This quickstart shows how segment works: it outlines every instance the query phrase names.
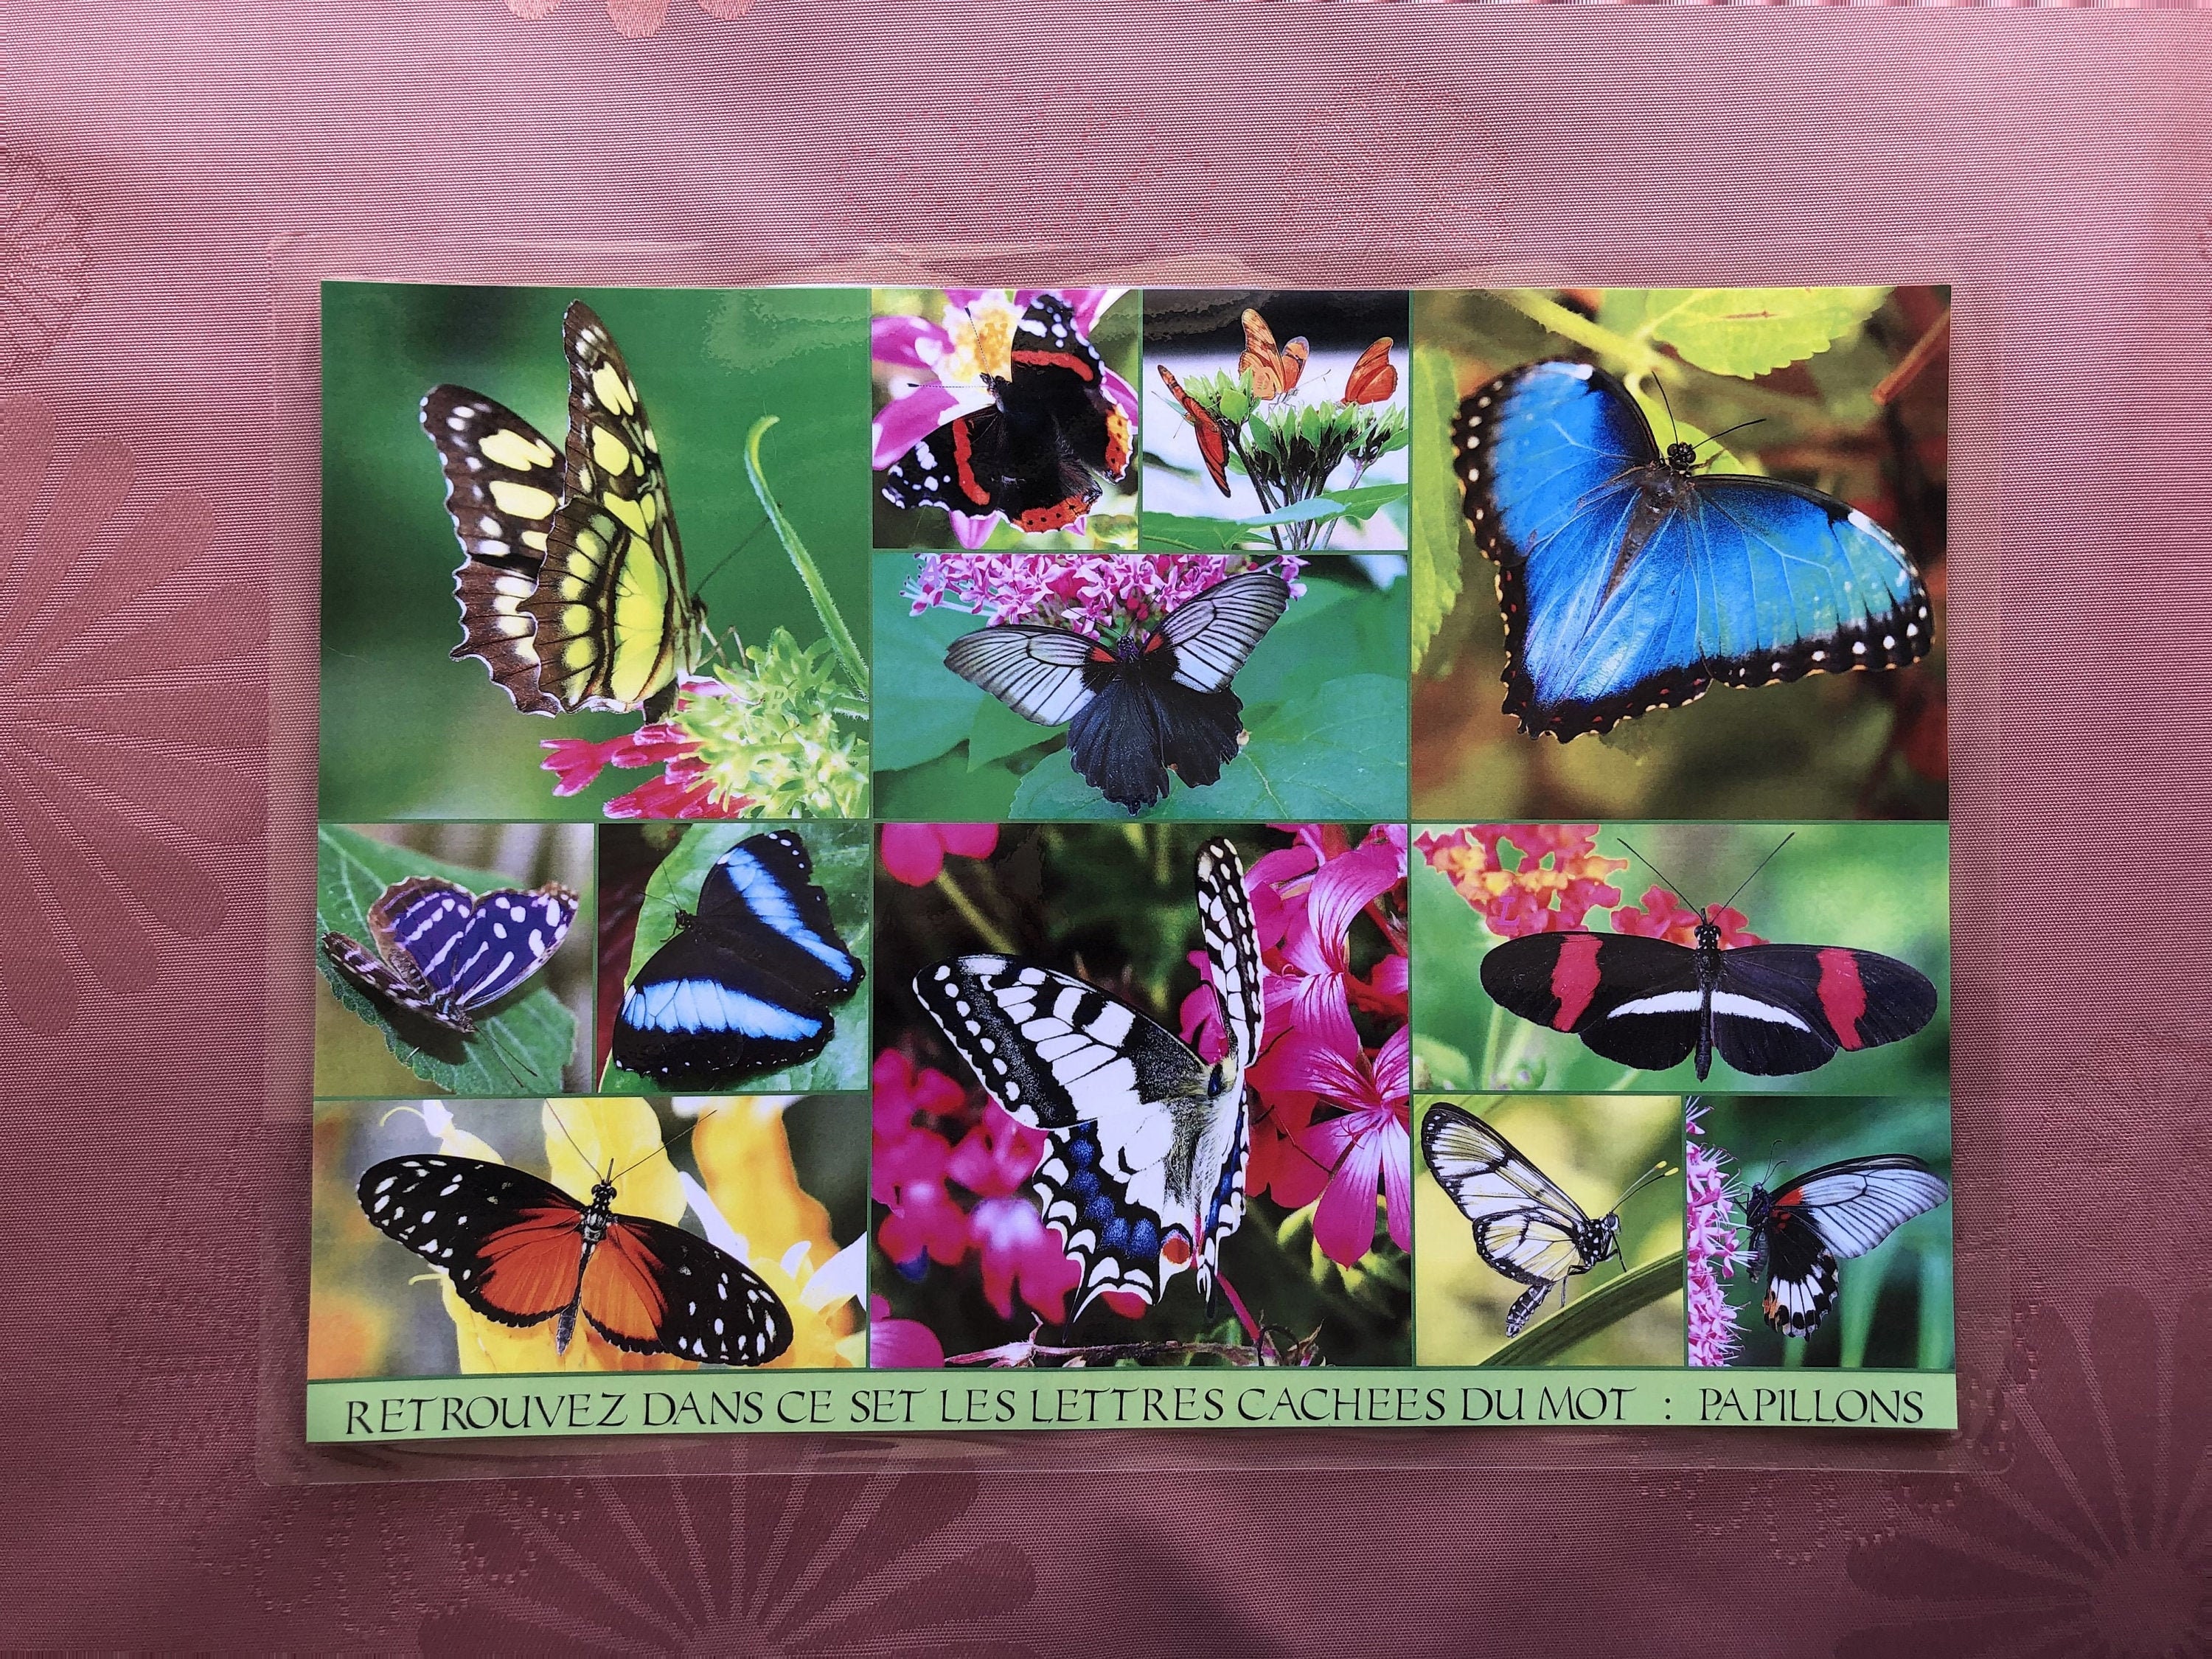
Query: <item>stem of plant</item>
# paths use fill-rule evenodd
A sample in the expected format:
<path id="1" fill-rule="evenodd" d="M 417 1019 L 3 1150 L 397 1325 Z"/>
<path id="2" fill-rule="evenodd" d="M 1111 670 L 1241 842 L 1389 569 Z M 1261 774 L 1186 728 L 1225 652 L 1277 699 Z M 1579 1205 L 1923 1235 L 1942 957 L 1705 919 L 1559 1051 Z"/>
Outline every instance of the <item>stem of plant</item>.
<path id="1" fill-rule="evenodd" d="M 807 591 L 827 635 L 844 667 L 854 688 L 863 698 L 870 694 L 868 662 L 848 628 L 817 568 L 793 525 L 780 508 L 766 481 L 760 457 L 761 439 L 779 418 L 771 415 L 760 417 L 749 431 L 745 446 L 747 471 L 752 487 Z"/>
<path id="2" fill-rule="evenodd" d="M 1008 955 L 1017 953 L 1017 945 L 985 914 L 952 878 L 951 869 L 941 868 L 934 882 L 965 922 L 978 933 L 995 952 Z"/>

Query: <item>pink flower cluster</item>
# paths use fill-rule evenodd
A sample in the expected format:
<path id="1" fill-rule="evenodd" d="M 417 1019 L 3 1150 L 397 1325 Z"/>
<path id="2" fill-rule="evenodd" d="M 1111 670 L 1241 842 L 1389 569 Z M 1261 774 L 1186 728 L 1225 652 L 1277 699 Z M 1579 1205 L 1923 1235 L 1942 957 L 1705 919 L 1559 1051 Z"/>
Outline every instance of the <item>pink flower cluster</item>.
<path id="1" fill-rule="evenodd" d="M 1290 825 L 1294 844 L 1259 859 L 1247 877 L 1265 970 L 1267 1047 L 1246 1079 L 1253 1096 L 1249 1191 L 1265 1192 L 1288 1210 L 1316 1203 L 1314 1234 L 1325 1255 L 1342 1266 L 1355 1264 L 1373 1249 L 1379 1195 L 1390 1238 L 1402 1249 L 1411 1246 L 1409 964 L 1406 922 L 1406 830 L 1377 824 L 1356 847 L 1339 825 Z M 1181 1010 L 1185 1036 L 1207 1058 L 1218 1058 L 1224 1043 L 1211 991 L 1202 988 Z M 1385 948 L 1364 975 L 1353 968 L 1353 928 L 1364 917 Z M 1370 1046 L 1363 1037 L 1355 1009 L 1382 1039 Z"/>
<path id="2" fill-rule="evenodd" d="M 699 738 L 670 719 L 647 723 L 635 731 L 603 741 L 574 738 L 544 740 L 540 746 L 550 752 L 541 768 L 556 774 L 555 796 L 572 796 L 591 787 L 607 766 L 629 769 L 663 768 L 662 775 L 605 803 L 605 815 L 612 819 L 723 819 L 738 817 L 751 803 L 746 796 L 724 794 L 701 757 L 703 746 Z M 675 704 L 679 713 L 696 697 L 727 695 L 724 683 L 711 678 L 686 678 Z"/>
<path id="3" fill-rule="evenodd" d="M 1483 917 L 1491 932 L 1507 938 L 1582 928 L 1590 910 L 1618 904 L 1622 895 L 1609 879 L 1630 861 L 1601 855 L 1595 851 L 1600 826 L 1570 824 L 1485 824 L 1421 835 L 1415 843 L 1423 855 Z M 1516 857 L 1509 863 L 1504 848 L 1512 848 Z"/>
<path id="4" fill-rule="evenodd" d="M 887 1212 L 877 1229 L 877 1243 L 905 1278 L 919 1279 L 932 1263 L 948 1269 L 977 1261 L 986 1298 L 1002 1319 L 1013 1319 L 1017 1298 L 1048 1322 L 1061 1322 L 1082 1271 L 1046 1226 L 1025 1188 L 1046 1149 L 1046 1135 L 1020 1124 L 994 1102 L 933 1067 L 920 1067 L 898 1049 L 884 1049 L 873 1066 L 871 1197 Z M 872 1364 L 940 1364 L 912 1357 L 921 1346 L 908 1332 L 872 1326 Z M 1137 1312 L 1109 1295 L 1120 1312 Z"/>
<path id="5" fill-rule="evenodd" d="M 948 854 L 982 860 L 997 849 L 998 824 L 896 823 L 884 825 L 881 831 L 880 859 L 886 872 L 904 885 L 920 887 L 933 882 L 942 871 Z"/>
<path id="6" fill-rule="evenodd" d="M 938 606 L 987 617 L 993 624 L 1035 623 L 1063 628 L 1105 641 L 1131 628 L 1146 625 L 1252 562 L 1242 555 L 947 554 L 923 555 L 920 571 L 904 589 L 914 615 Z M 1273 562 L 1297 596 L 1304 591 L 1296 578 L 1306 561 L 1285 555 Z"/>
<path id="7" fill-rule="evenodd" d="M 1640 907 L 1625 904 L 1613 911 L 1611 919 L 1614 933 L 1662 939 L 1684 945 L 1693 945 L 1699 916 L 1663 885 L 1653 885 L 1644 893 Z M 1717 905 L 1705 914 L 1721 931 L 1721 942 L 1725 949 L 1766 942 L 1747 928 L 1747 918 L 1739 909 Z"/>
<path id="8" fill-rule="evenodd" d="M 1748 1261 L 1733 1218 L 1735 1200 L 1727 1168 L 1728 1154 L 1721 1148 L 1702 1144 L 1706 1103 L 1693 1098 L 1685 1110 L 1686 1197 L 1686 1237 L 1687 1354 L 1691 1366 L 1725 1366 L 1735 1359 L 1741 1341 L 1736 1315 L 1719 1282 Z"/>

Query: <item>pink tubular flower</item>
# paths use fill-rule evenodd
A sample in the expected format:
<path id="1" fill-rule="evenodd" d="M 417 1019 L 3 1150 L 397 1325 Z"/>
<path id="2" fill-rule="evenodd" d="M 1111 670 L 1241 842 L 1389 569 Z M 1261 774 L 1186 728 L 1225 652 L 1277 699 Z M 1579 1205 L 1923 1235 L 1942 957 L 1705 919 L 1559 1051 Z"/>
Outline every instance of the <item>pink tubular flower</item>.
<path id="1" fill-rule="evenodd" d="M 1662 939 L 1684 945 L 1693 945 L 1699 916 L 1663 885 L 1654 885 L 1644 893 L 1640 909 L 1635 905 L 1623 905 L 1612 911 L 1611 922 L 1614 933 Z M 1721 943 L 1727 949 L 1766 942 L 1747 930 L 1744 914 L 1727 906 L 1716 906 L 1705 914 L 1721 931 Z"/>
<path id="2" fill-rule="evenodd" d="M 868 1358 L 871 1369 L 918 1369 L 942 1367 L 945 1357 L 941 1342 L 933 1332 L 919 1322 L 895 1317 L 888 1302 L 879 1295 L 870 1297 Z"/>
<path id="3" fill-rule="evenodd" d="M 1689 1103 L 1685 1110 L 1686 1199 L 1686 1235 L 1687 1363 L 1698 1367 L 1724 1366 L 1733 1362 L 1741 1341 L 1735 1313 L 1718 1281 L 1733 1276 L 1734 1267 L 1749 1261 L 1733 1218 L 1735 1204 L 1724 1150 L 1702 1144 L 1706 1103 L 1698 1098 Z"/>
<path id="4" fill-rule="evenodd" d="M 1595 851 L 1600 826 L 1559 824 L 1487 824 L 1422 835 L 1414 842 L 1427 863 L 1445 877 L 1465 900 L 1482 915 L 1490 932 L 1509 939 L 1546 931 L 1568 931 L 1583 928 L 1591 910 L 1617 905 L 1622 895 L 1610 882 L 1611 875 L 1628 866 L 1629 860 L 1604 857 Z"/>
<path id="5" fill-rule="evenodd" d="M 955 416 L 992 406 L 993 398 L 984 377 L 1011 374 L 1013 332 L 1028 305 L 1042 292 L 1054 292 L 1068 305 L 1086 337 L 1122 290 L 1105 289 L 947 289 L 940 321 L 908 315 L 877 316 L 871 323 L 872 359 L 891 385 L 891 399 L 874 418 L 872 466 L 879 472 Z M 965 549 L 982 546 L 1000 514 L 949 514 L 956 538 Z M 1139 400 L 1128 384 L 1109 368 L 1103 388 L 1135 429 L 1140 416 Z M 1086 526 L 1080 518 L 1068 527 L 1079 535 Z"/>
<path id="6" fill-rule="evenodd" d="M 1064 1320 L 1067 1295 L 1081 1279 L 1081 1266 L 1066 1255 L 1033 1205 L 1018 1197 L 987 1198 L 976 1205 L 969 1218 L 970 1229 L 981 1256 L 985 1296 L 1002 1319 L 1012 1319 L 1017 1287 L 1023 1301 L 1052 1323 Z"/>
<path id="7" fill-rule="evenodd" d="M 1063 628 L 1104 641 L 1151 623 L 1243 568 L 1273 568 L 1291 584 L 1294 598 L 1304 591 L 1297 578 L 1304 561 L 1287 556 L 1257 565 L 1247 555 L 1169 555 L 946 553 L 922 555 L 918 573 L 905 589 L 914 615 L 938 606 L 985 617 L 994 624 L 1032 623 Z"/>
<path id="8" fill-rule="evenodd" d="M 886 824 L 881 831 L 881 858 L 885 871 L 903 884 L 919 887 L 933 882 L 942 870 L 947 853 L 978 859 L 988 857 L 997 848 L 998 826 L 994 823 L 972 824 Z"/>

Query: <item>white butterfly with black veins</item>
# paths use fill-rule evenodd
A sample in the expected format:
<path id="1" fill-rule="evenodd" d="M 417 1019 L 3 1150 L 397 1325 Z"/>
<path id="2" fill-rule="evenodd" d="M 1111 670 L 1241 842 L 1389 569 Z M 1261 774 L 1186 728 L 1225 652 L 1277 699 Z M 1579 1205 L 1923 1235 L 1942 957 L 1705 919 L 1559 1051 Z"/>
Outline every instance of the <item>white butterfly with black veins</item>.
<path id="1" fill-rule="evenodd" d="M 1529 1288 L 1510 1308 L 1504 1326 L 1507 1337 L 1518 1336 L 1556 1286 L 1565 1307 L 1567 1279 L 1620 1255 L 1618 1205 L 1595 1220 L 1483 1119 L 1441 1101 L 1430 1105 L 1422 1126 L 1422 1147 L 1429 1171 L 1472 1224 L 1478 1255 L 1494 1271 Z M 1659 1172 L 1655 1170 L 1638 1180 L 1620 1201 Z"/>
<path id="2" fill-rule="evenodd" d="M 1767 1324 L 1788 1337 L 1809 1337 L 1833 1307 L 1841 1285 L 1838 1260 L 1863 1256 L 1881 1245 L 1898 1227 L 1948 1200 L 1949 1186 L 1921 1160 L 1902 1153 L 1841 1159 L 1779 1184 L 1772 1192 L 1755 1183 L 1744 1204 L 1745 1223 L 1753 1242 L 1754 1271 L 1766 1275 L 1761 1310 Z"/>
<path id="3" fill-rule="evenodd" d="M 966 955 L 927 969 L 915 980 L 916 995 L 988 1091 L 1018 1121 L 1050 1133 L 1050 1145 L 1030 1183 L 1045 1221 L 1082 1269 L 1076 1313 L 1106 1291 L 1125 1291 L 1152 1304 L 1176 1274 L 1192 1267 L 1201 1295 L 1210 1294 L 1221 1241 L 1238 1227 L 1245 1207 L 1244 1176 L 1249 1147 L 1243 1076 L 1262 1048 L 1261 963 L 1240 857 L 1231 842 L 1217 838 L 1199 852 L 1195 884 L 1203 941 L 1230 1052 L 1211 1065 L 1170 1031 L 1124 1003 L 1071 976 L 1005 955 Z"/>
<path id="4" fill-rule="evenodd" d="M 1043 625 L 1009 623 L 984 627 L 951 641 L 945 666 L 994 696 L 1023 717 L 1044 726 L 1067 724 L 1069 763 L 1085 781 L 1133 815 L 1169 794 L 1171 772 L 1193 788 L 1213 785 L 1240 750 L 1243 706 L 1231 681 L 1291 603 L 1291 585 L 1276 571 L 1254 569 L 1229 577 L 1173 609 L 1150 629 L 1129 630 L 1111 646 L 1083 635 Z"/>

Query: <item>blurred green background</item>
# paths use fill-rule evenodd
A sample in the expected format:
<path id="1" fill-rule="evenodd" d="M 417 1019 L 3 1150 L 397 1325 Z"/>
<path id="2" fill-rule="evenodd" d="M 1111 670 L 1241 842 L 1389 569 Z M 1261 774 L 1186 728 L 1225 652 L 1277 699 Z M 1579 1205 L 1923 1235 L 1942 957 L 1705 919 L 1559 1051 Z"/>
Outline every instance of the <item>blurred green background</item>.
<path id="1" fill-rule="evenodd" d="M 1752 932 L 1769 942 L 1850 946 L 1902 958 L 1937 986 L 1939 1006 L 1928 1027 L 1901 1042 L 1834 1055 L 1823 1067 L 1792 1076 L 1759 1078 L 1737 1073 L 1716 1054 L 1710 1085 L 1747 1092 L 1818 1093 L 1844 1087 L 1869 1094 L 1928 1095 L 1949 1091 L 1949 986 L 1948 825 L 1931 823 L 1684 824 L 1605 823 L 1596 849 L 1608 858 L 1624 858 L 1623 836 L 1680 885 L 1687 902 L 1719 905 L 1787 834 L 1795 836 L 1735 900 Z M 1638 1073 L 1595 1054 L 1577 1038 L 1505 1012 L 1481 988 L 1480 959 L 1502 939 L 1417 849 L 1410 872 L 1416 1087 L 1582 1091 L 1697 1088 L 1692 1060 L 1661 1073 Z M 1636 904 L 1660 878 L 1639 860 L 1610 878 L 1627 904 Z M 1585 925 L 1589 932 L 1611 932 L 1606 911 L 1592 910 Z"/>
<path id="2" fill-rule="evenodd" d="M 559 736 L 604 739 L 637 728 L 639 714 L 523 716 L 476 659 L 449 659 L 461 636 L 452 578 L 463 556 L 444 506 L 445 485 L 436 451 L 418 424 L 418 403 L 434 385 L 455 382 L 507 404 L 559 447 L 566 438 L 568 375 L 561 318 L 579 297 L 596 308 L 623 351 L 660 446 L 690 582 L 708 605 L 710 627 L 756 645 L 781 624 L 805 645 L 821 637 L 821 624 L 746 478 L 743 440 L 756 418 L 779 416 L 761 445 L 767 477 L 865 647 L 867 604 L 867 297 L 865 290 L 502 289 L 337 283 L 323 290 L 324 447 L 320 817 L 359 821 L 427 817 L 598 818 L 602 803 L 656 774 L 611 769 L 586 793 L 556 799 L 540 743 Z"/>
<path id="3" fill-rule="evenodd" d="M 1305 587 L 1233 680 L 1249 740 L 1216 783 L 1197 791 L 1173 781 L 1169 795 L 1139 815 L 1140 820 L 1322 820 L 1401 817 L 1407 802 L 1405 650 L 1408 587 L 1398 555 L 1322 556 L 1305 564 L 1299 579 Z M 1036 726 L 944 665 L 951 640 L 986 625 L 988 619 L 939 607 L 913 617 L 902 591 L 919 568 L 915 555 L 887 554 L 878 556 L 875 595 L 875 725 L 878 811 L 885 819 L 948 822 L 1024 818 L 1129 820 L 1129 815 L 1079 777 L 1066 757 L 1066 728 Z"/>
<path id="4" fill-rule="evenodd" d="M 1291 843 L 1288 832 L 1255 826 L 1006 826 L 989 860 L 951 857 L 938 883 L 909 888 L 878 868 L 875 1022 L 878 1048 L 898 1048 L 952 1078 L 980 1101 L 976 1079 L 915 998 L 911 982 L 921 969 L 962 951 L 999 951 L 1071 974 L 1117 997 L 1179 1036 L 1181 1004 L 1200 983 L 1188 953 L 1202 948 L 1192 882 L 1197 850 L 1207 839 L 1225 834 L 1237 843 L 1249 868 L 1263 854 Z M 1385 1230 L 1378 1204 L 1374 1248 L 1349 1270 L 1328 1261 L 1315 1245 L 1310 1208 L 1287 1213 L 1267 1197 L 1251 1197 L 1242 1226 L 1221 1244 L 1221 1270 L 1257 1319 L 1297 1339 L 1319 1332 L 1319 1355 L 1331 1364 L 1410 1364 L 1411 1264 Z M 1025 1304 L 1016 1303 L 1014 1320 L 1002 1322 L 982 1294 L 975 1262 L 954 1271 L 932 1264 L 910 1281 L 878 1249 L 872 1254 L 871 1291 L 887 1298 L 896 1316 L 927 1323 L 952 1355 L 1030 1335 L 1033 1320 Z M 1243 1330 L 1220 1291 L 1205 1305 L 1186 1272 L 1139 1320 L 1128 1321 L 1100 1302 L 1043 1340 L 1069 1345 L 1154 1340 L 1244 1341 Z M 1368 973 L 1383 945 L 1364 919 L 1352 933 L 1354 971 Z M 1386 1035 L 1380 1024 L 1358 1015 L 1363 1042 L 1371 1048 Z"/>
<path id="5" fill-rule="evenodd" d="M 1032 534 L 1021 532 L 1002 518 L 994 524 L 986 546 L 1032 550 L 1060 548 L 1134 547 L 1137 540 L 1138 455 L 1141 451 L 1141 437 L 1133 434 L 1132 458 L 1123 480 L 1107 485 L 1086 517 L 1082 534 L 1072 529 Z M 882 496 L 878 473 L 871 485 L 874 546 L 880 548 L 959 548 L 947 510 L 939 507 L 899 509 Z M 1088 337 L 1109 371 L 1121 376 L 1134 391 L 1139 382 L 1142 330 L 1142 294 L 1132 289 L 1119 295 L 1099 317 Z M 885 316 L 918 315 L 942 324 L 946 295 L 939 289 L 878 289 L 872 295 L 873 313 Z M 885 374 L 878 370 L 874 377 L 871 414 L 890 402 L 891 389 Z M 864 459 L 872 456 L 872 445 L 866 442 L 857 453 Z"/>
<path id="6" fill-rule="evenodd" d="M 1674 332 L 1650 314 L 1650 290 L 1426 291 L 1414 295 L 1414 816 L 1424 817 L 1945 817 L 1948 807 L 1943 676 L 1948 635 L 1943 587 L 1948 426 L 1948 356 L 1940 339 L 1924 369 L 1885 405 L 1872 392 L 1948 315 L 1948 289 L 1922 287 L 1877 290 L 1759 290 L 1746 305 L 1745 330 L 1773 329 L 1759 313 L 1766 295 L 1832 297 L 1841 313 L 1798 338 L 1796 360 L 1752 378 L 1697 367 L 1729 354 L 1723 325 Z M 1495 593 L 1496 571 L 1468 528 L 1448 428 L 1461 400 L 1499 373 L 1541 358 L 1575 356 L 1620 374 L 1639 365 L 1604 343 L 1620 339 L 1668 348 L 1663 380 L 1675 420 L 1693 438 L 1758 420 L 1726 438 L 1719 469 L 1753 471 L 1811 485 L 1863 509 L 1898 538 L 1927 578 L 1938 620 L 1934 657 L 1903 672 L 1826 675 L 1748 690 L 1717 688 L 1686 708 L 1656 710 L 1567 743 L 1528 738 L 1503 711 L 1504 631 Z"/>
<path id="7" fill-rule="evenodd" d="M 1743 1334 L 1739 1365 L 1951 1370 L 1954 1362 L 1952 1208 L 1948 1203 L 1906 1223 L 1868 1255 L 1841 1262 L 1838 1306 L 1809 1339 L 1786 1339 L 1766 1325 L 1759 1310 L 1764 1281 L 1742 1269 L 1723 1284 Z M 1754 1181 L 1770 1190 L 1822 1164 L 1847 1158 L 1898 1153 L 1917 1156 L 1948 1181 L 1952 1172 L 1949 1097 L 1759 1100 L 1708 1096 L 1705 1143 L 1730 1154 L 1729 1170 L 1747 1196 Z"/>
<path id="8" fill-rule="evenodd" d="M 466 1038 L 400 1012 L 343 978 L 319 950 L 316 954 L 314 1092 L 318 1096 L 416 1097 L 435 1090 L 472 1095 L 503 1094 L 528 1084 L 513 1067 L 562 1067 L 548 1088 L 573 1091 L 589 1086 L 594 928 L 593 833 L 583 825 L 462 823 L 323 827 L 319 838 L 318 927 L 343 932 L 374 952 L 364 911 L 386 886 L 414 873 L 443 876 L 480 895 L 503 885 L 529 889 L 557 881 L 579 895 L 580 907 L 568 936 L 530 981 L 474 1018 L 478 1030 Z M 366 1018 L 333 989 L 339 984 L 374 1014 Z M 555 1005 L 568 1012 L 566 1060 L 556 1039 L 564 1023 Z M 375 850 L 380 846 L 401 855 L 387 862 Z"/>
<path id="9" fill-rule="evenodd" d="M 1620 1210 L 1621 1257 L 1568 1281 L 1569 1306 L 1630 1272 L 1675 1254 L 1683 1249 L 1684 1185 L 1680 1170 L 1680 1101 L 1676 1096 L 1455 1097 L 1449 1103 L 1485 1121 L 1596 1221 L 1654 1164 L 1663 1161 L 1676 1171 L 1653 1180 Z M 1505 1344 L 1504 1324 L 1509 1309 L 1530 1287 L 1498 1273 L 1480 1259 L 1471 1222 L 1431 1174 L 1420 1154 L 1418 1132 L 1415 1137 L 1415 1326 L 1418 1363 L 1424 1365 L 1477 1365 Z M 1680 1366 L 1683 1361 L 1684 1301 L 1678 1289 L 1613 1322 L 1547 1363 L 1557 1365 Z M 1561 1311 L 1556 1291 L 1523 1334 Z M 1425 1099 L 1418 1103 L 1422 1118 L 1437 1102 Z"/>

